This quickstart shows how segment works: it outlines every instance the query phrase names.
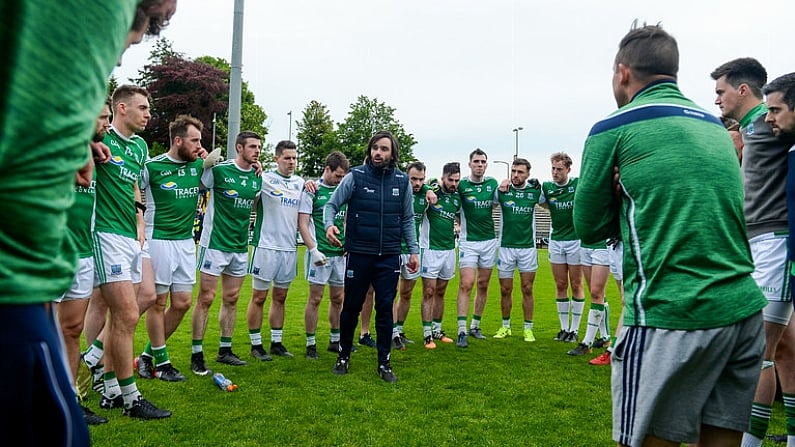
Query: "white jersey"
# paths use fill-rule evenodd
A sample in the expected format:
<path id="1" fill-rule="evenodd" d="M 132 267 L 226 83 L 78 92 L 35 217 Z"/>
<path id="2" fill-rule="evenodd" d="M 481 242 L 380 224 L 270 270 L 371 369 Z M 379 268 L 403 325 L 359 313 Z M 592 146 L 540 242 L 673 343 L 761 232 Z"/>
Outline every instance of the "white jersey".
<path id="1" fill-rule="evenodd" d="M 258 205 L 254 240 L 252 244 L 258 247 L 276 250 L 289 251 L 296 251 L 298 213 L 304 184 L 304 179 L 294 175 L 287 177 L 283 176 L 276 171 L 263 173 L 260 200 Z"/>

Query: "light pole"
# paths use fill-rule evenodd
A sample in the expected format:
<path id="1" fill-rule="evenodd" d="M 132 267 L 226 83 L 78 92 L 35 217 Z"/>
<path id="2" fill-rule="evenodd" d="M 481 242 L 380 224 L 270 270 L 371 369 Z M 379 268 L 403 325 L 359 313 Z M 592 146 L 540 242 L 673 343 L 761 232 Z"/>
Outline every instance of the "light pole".
<path id="1" fill-rule="evenodd" d="M 291 131 L 292 125 L 292 111 L 291 111 L 287 114 L 289 117 L 289 125 L 288 136 L 288 140 L 291 140 L 292 136 L 292 129 Z"/>
<path id="2" fill-rule="evenodd" d="M 492 162 L 506 165 L 506 169 L 507 179 L 510 179 L 510 165 L 508 162 L 500 160 L 495 160 Z"/>
<path id="3" fill-rule="evenodd" d="M 519 135 L 519 131 L 523 130 L 523 127 L 519 126 L 520 127 L 515 128 L 512 130 L 515 134 L 515 148 L 514 161 L 518 156 L 518 145 L 519 139 L 518 141 Z"/>

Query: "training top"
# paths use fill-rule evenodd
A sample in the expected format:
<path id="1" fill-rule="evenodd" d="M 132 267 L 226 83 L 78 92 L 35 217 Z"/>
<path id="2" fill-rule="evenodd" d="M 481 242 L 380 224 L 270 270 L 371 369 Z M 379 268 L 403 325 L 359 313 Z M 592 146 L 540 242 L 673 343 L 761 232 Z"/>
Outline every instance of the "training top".
<path id="1" fill-rule="evenodd" d="M 146 143 L 141 137 L 134 135 L 128 139 L 121 135 L 112 125 L 104 139 L 104 143 L 108 146 L 111 152 L 110 162 L 95 165 L 96 173 L 96 190 L 95 231 L 116 234 L 137 240 L 137 225 L 135 200 L 133 185 L 138 181 L 146 159 L 148 155 L 148 147 Z"/>
<path id="2" fill-rule="evenodd" d="M 468 242 L 483 241 L 495 239 L 495 225 L 492 212 L 494 192 L 498 189 L 498 183 L 496 179 L 486 176 L 482 182 L 475 183 L 468 177 L 461 179 L 458 190 L 462 204 L 460 240 Z"/>
<path id="3" fill-rule="evenodd" d="M 579 239 L 573 220 L 573 213 L 575 192 L 578 185 L 578 178 L 570 177 L 567 183 L 563 185 L 559 185 L 553 181 L 543 182 L 543 190 L 549 209 L 551 221 L 551 230 L 550 239 L 557 241 L 570 241 Z"/>
<path id="4" fill-rule="evenodd" d="M 702 330 L 730 325 L 759 312 L 767 303 L 751 275 L 754 267 L 747 238 L 743 213 L 743 184 L 735 149 L 729 135 L 719 120 L 683 96 L 674 81 L 659 81 L 647 85 L 626 105 L 593 126 L 586 140 L 579 186 L 576 192 L 574 215 L 577 233 L 585 243 L 593 243 L 620 235 L 624 243 L 625 325 L 680 330 Z M 613 181 L 615 167 L 619 169 L 624 198 L 616 198 Z"/>
<path id="5" fill-rule="evenodd" d="M 325 205 L 331 197 L 338 186 L 329 186 L 323 183 L 318 183 L 316 193 L 312 194 L 305 190 L 303 192 L 299 209 L 299 213 L 311 215 L 309 223 L 309 229 L 315 240 L 319 251 L 328 257 L 342 256 L 344 253 L 344 248 L 332 245 L 328 240 L 324 229 L 323 215 Z M 344 229 L 346 204 L 343 204 L 335 215 L 334 224 L 341 232 L 336 236 L 343 245 L 344 243 Z"/>
<path id="6" fill-rule="evenodd" d="M 427 207 L 420 229 L 419 243 L 421 248 L 435 250 L 451 250 L 455 249 L 455 217 L 461 210 L 461 201 L 458 192 L 448 193 L 443 191 L 443 186 L 440 186 L 436 192 L 438 198 L 436 203 Z"/>
<path id="7" fill-rule="evenodd" d="M 275 171 L 270 171 L 262 174 L 260 201 L 258 206 L 254 234 L 254 239 L 251 244 L 256 247 L 284 251 L 296 251 L 297 235 L 297 217 L 304 183 L 303 179 L 295 175 L 286 177 Z"/>
<path id="8" fill-rule="evenodd" d="M 96 172 L 95 170 L 93 178 L 89 187 L 84 187 L 79 185 L 75 185 L 75 200 L 73 206 L 67 210 L 67 239 L 68 243 L 64 249 L 76 254 L 81 259 L 88 258 L 93 256 L 93 249 L 92 226 L 95 200 Z"/>
<path id="9" fill-rule="evenodd" d="M 494 201 L 499 204 L 501 212 L 500 227 L 500 247 L 513 248 L 535 248 L 535 208 L 537 204 L 545 203 L 546 199 L 543 194 L 541 184 L 534 179 L 526 183 L 522 188 L 517 188 L 511 183 L 507 192 L 496 191 Z"/>
<path id="10" fill-rule="evenodd" d="M 423 184 L 418 192 L 412 192 L 414 216 L 415 232 L 417 238 L 417 242 L 419 241 L 420 229 L 428 204 L 426 197 L 427 191 L 431 189 L 427 184 Z M 404 239 L 401 244 L 401 254 L 409 254 L 409 250 L 408 245 Z"/>
<path id="11" fill-rule="evenodd" d="M 749 239 L 768 232 L 785 232 L 788 228 L 788 210 L 786 200 L 786 190 L 787 164 L 782 162 L 786 158 L 792 142 L 775 136 L 770 125 L 765 122 L 767 108 L 764 103 L 760 103 L 740 120 L 740 130 L 743 140 L 742 170 L 745 189 L 745 205 L 744 209 Z"/>
<path id="12" fill-rule="evenodd" d="M 187 162 L 171 158 L 168 154 L 164 153 L 146 161 L 141 180 L 141 188 L 145 191 L 146 201 L 146 209 L 144 216 L 146 227 L 146 238 L 161 240 L 179 240 L 192 239 L 202 172 L 203 159 L 198 158 L 192 162 Z"/>
<path id="13" fill-rule="evenodd" d="M 254 169 L 245 170 L 239 167 L 234 160 L 226 160 L 211 168 L 204 171 L 201 178 L 202 185 L 209 190 L 210 194 L 205 214 L 200 242 L 200 246 L 228 253 L 247 253 L 248 249 L 250 220 L 253 207 L 256 199 L 260 193 L 260 179 Z"/>

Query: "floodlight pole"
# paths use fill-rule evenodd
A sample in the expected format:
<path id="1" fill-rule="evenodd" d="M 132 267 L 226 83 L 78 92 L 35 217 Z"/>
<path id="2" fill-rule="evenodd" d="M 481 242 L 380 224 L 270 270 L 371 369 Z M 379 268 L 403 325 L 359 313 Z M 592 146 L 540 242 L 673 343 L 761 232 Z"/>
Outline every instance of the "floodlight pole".
<path id="1" fill-rule="evenodd" d="M 519 131 L 523 130 L 523 127 L 519 126 L 520 127 L 515 128 L 512 130 L 515 134 L 515 149 L 514 160 L 518 157 L 518 153 L 519 139 L 518 141 L 519 135 Z"/>
<path id="2" fill-rule="evenodd" d="M 227 159 L 233 159 L 237 156 L 235 147 L 235 143 L 237 135 L 240 131 L 241 100 L 242 90 L 242 59 L 244 0 L 235 0 L 234 5 L 232 48 L 230 79 L 228 122 L 227 151 Z"/>

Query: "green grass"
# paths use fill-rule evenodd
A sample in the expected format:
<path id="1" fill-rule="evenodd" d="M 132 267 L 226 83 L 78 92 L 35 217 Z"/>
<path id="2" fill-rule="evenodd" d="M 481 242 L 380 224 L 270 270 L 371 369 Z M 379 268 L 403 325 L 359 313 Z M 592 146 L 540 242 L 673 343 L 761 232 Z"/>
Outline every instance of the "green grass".
<path id="1" fill-rule="evenodd" d="M 318 446 L 333 445 L 362 446 L 451 446 L 455 445 L 518 446 L 611 446 L 610 367 L 592 367 L 586 362 L 594 355 L 576 358 L 564 354 L 574 345 L 551 341 L 559 329 L 554 299 L 554 285 L 545 250 L 539 250 L 539 270 L 535 282 L 535 343 L 526 343 L 521 338 L 522 317 L 520 301 L 516 297 L 512 313 L 513 336 L 503 340 L 472 340 L 467 350 L 440 343 L 432 352 L 421 347 L 422 330 L 419 314 L 420 284 L 416 287 L 406 329 L 408 337 L 419 342 L 403 352 L 393 351 L 391 364 L 400 381 L 390 386 L 376 376 L 376 350 L 364 347 L 352 355 L 349 375 L 339 377 L 330 373 L 336 356 L 324 350 L 328 341 L 327 296 L 323 301 L 317 334 L 321 360 L 310 361 L 303 357 L 305 342 L 303 315 L 308 289 L 306 280 L 296 279 L 288 293 L 284 343 L 297 357 L 260 363 L 250 357 L 245 312 L 252 287 L 247 279 L 241 294 L 233 348 L 250 365 L 237 368 L 214 363 L 219 337 L 217 317 L 220 293 L 210 312 L 210 320 L 204 345 L 209 368 L 221 372 L 240 386 L 236 392 L 223 392 L 213 385 L 211 377 L 198 377 L 190 373 L 190 312 L 167 344 L 174 365 L 188 376 L 187 382 L 175 383 L 138 379 L 138 387 L 147 399 L 174 412 L 171 418 L 158 421 L 141 421 L 123 417 L 118 410 L 109 411 L 98 409 L 98 395 L 93 392 L 88 406 L 111 421 L 107 424 L 90 428 L 94 446 L 160 446 L 164 445 L 251 446 L 274 445 Z M 499 290 L 496 271 L 490 285 L 489 299 L 481 326 L 491 336 L 500 325 Z M 456 277 L 448 287 L 443 328 L 449 333 L 456 333 L 455 299 L 458 285 Z M 613 310 L 611 328 L 615 328 L 619 306 L 617 290 L 611 278 L 606 294 Z M 771 432 L 784 433 L 782 407 L 777 402 Z M 139 323 L 135 346 L 139 353 L 146 341 L 144 323 Z M 270 340 L 266 315 L 262 339 Z M 581 322 L 580 331 L 584 335 L 586 321 Z"/>

